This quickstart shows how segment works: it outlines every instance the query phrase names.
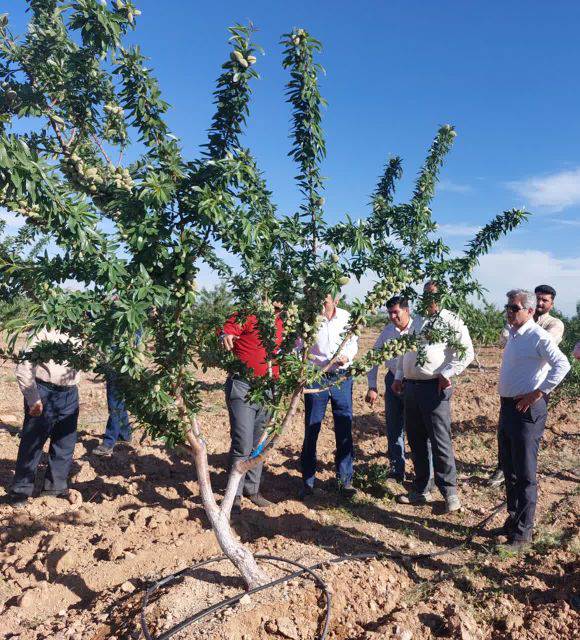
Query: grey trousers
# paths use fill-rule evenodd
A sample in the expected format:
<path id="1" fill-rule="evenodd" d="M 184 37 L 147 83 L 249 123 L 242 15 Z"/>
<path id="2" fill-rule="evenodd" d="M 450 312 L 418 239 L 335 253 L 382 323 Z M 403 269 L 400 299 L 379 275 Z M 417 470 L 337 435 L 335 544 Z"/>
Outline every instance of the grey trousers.
<path id="1" fill-rule="evenodd" d="M 262 434 L 269 417 L 268 412 L 259 405 L 249 403 L 246 398 L 250 386 L 244 380 L 234 377 L 228 377 L 225 386 L 226 403 L 229 414 L 231 434 L 230 469 L 237 460 L 246 460 L 257 444 Z M 260 463 L 241 478 L 236 495 L 253 495 L 259 492 L 261 476 L 264 463 Z"/>
<path id="2" fill-rule="evenodd" d="M 430 440 L 433 462 L 435 484 L 446 498 L 457 493 L 457 482 L 455 461 L 451 435 L 450 399 L 452 394 L 451 387 L 440 393 L 438 389 L 438 379 L 424 381 L 406 380 L 404 388 L 405 408 L 405 426 L 415 468 L 415 483 L 414 488 L 417 492 L 424 493 L 432 489 L 433 480 L 431 476 L 429 442 Z"/>

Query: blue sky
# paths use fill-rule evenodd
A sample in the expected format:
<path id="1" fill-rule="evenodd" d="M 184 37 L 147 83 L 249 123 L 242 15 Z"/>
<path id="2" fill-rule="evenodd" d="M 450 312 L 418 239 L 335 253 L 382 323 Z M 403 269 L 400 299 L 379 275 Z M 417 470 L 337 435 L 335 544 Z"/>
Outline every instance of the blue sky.
<path id="1" fill-rule="evenodd" d="M 347 212 L 356 217 L 368 215 L 368 196 L 386 159 L 394 153 L 403 156 L 405 174 L 400 193 L 405 198 L 438 125 L 449 122 L 457 127 L 456 143 L 444 168 L 433 210 L 445 239 L 453 248 L 461 248 L 477 228 L 501 210 L 523 205 L 534 214 L 528 224 L 498 244 L 483 261 L 479 273 L 492 301 L 502 305 L 505 289 L 551 282 L 558 290 L 559 307 L 572 314 L 580 292 L 580 90 L 576 77 L 580 54 L 576 27 L 580 22 L 580 3 L 574 0 L 547 3 L 537 0 L 498 2 L 405 0 L 356 2 L 336 0 L 280 2 L 199 2 L 142 0 L 136 3 L 143 12 L 131 40 L 140 43 L 159 79 L 165 97 L 173 106 L 168 120 L 191 158 L 197 154 L 212 114 L 211 96 L 221 63 L 227 54 L 227 25 L 251 19 L 259 30 L 255 39 L 267 50 L 256 66 L 262 77 L 256 85 L 247 143 L 254 150 L 282 212 L 294 211 L 299 199 L 293 180 L 295 168 L 287 157 L 290 111 L 284 100 L 285 73 L 281 68 L 280 35 L 298 25 L 310 31 L 325 46 L 319 60 L 328 71 L 320 86 L 329 103 L 324 119 L 329 154 L 322 170 L 327 177 L 327 218 L 334 223 Z M 4 0 L 2 10 L 10 12 L 13 29 L 22 30 L 26 21 L 21 0 Z"/>

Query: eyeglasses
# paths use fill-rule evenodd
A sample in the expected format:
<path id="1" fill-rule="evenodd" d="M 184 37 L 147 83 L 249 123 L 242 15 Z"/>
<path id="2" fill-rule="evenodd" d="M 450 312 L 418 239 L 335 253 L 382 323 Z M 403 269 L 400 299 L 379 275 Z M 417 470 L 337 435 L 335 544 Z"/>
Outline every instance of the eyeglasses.
<path id="1" fill-rule="evenodd" d="M 503 307 L 506 311 L 510 311 L 514 313 L 516 313 L 524 309 L 524 308 L 514 304 L 507 304 Z"/>

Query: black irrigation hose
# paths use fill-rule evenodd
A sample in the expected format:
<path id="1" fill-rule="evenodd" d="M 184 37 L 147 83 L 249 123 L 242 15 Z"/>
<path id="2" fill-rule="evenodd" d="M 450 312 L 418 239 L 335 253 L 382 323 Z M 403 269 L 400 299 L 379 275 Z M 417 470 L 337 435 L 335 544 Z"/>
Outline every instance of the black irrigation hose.
<path id="1" fill-rule="evenodd" d="M 249 595 L 281 584 L 306 573 L 310 575 L 321 588 L 325 595 L 326 603 L 326 612 L 324 626 L 318 640 L 326 640 L 330 619 L 331 597 L 327 584 L 313 571 L 326 565 L 355 560 L 361 560 L 378 558 L 417 561 L 442 556 L 457 550 L 469 543 L 485 526 L 506 505 L 506 501 L 502 501 L 484 518 L 471 528 L 468 534 L 458 543 L 442 550 L 425 553 L 410 554 L 399 551 L 364 553 L 345 555 L 321 561 L 308 567 L 297 562 L 280 557 L 267 555 L 255 555 L 256 559 L 286 563 L 298 567 L 297 571 L 250 590 L 242 592 L 213 605 L 187 618 L 158 636 L 153 637 L 148 630 L 145 613 L 151 595 L 155 593 L 158 589 L 181 578 L 186 574 L 211 563 L 227 560 L 227 555 L 216 556 L 169 575 L 157 581 L 147 589 L 142 601 L 141 612 L 141 625 L 146 640 L 167 640 L 185 628 L 215 612 L 228 607 L 236 603 L 245 595 Z M 571 472 L 575 475 L 580 471 L 580 467 L 576 466 L 572 468 L 545 474 L 545 478 L 559 474 Z"/>
<path id="2" fill-rule="evenodd" d="M 159 636 L 153 637 L 150 633 L 147 625 L 145 612 L 151 596 L 160 588 L 178 580 L 186 575 L 208 564 L 228 560 L 226 555 L 213 557 L 169 575 L 153 584 L 147 589 L 143 598 L 141 609 L 141 625 L 146 640 L 167 640 L 185 628 L 215 612 L 228 607 L 236 603 L 245 595 L 250 595 L 288 581 L 305 573 L 309 574 L 320 587 L 324 593 L 326 602 L 326 612 L 324 625 L 319 640 L 325 640 L 329 628 L 331 605 L 331 595 L 325 582 L 313 571 L 326 565 L 355 560 L 361 560 L 377 558 L 398 559 L 404 558 L 413 561 L 436 557 L 450 553 L 470 542 L 473 538 L 505 505 L 505 501 L 495 507 L 491 513 L 473 527 L 468 534 L 462 541 L 451 547 L 442 550 L 426 553 L 410 554 L 399 551 L 351 554 L 324 560 L 308 567 L 297 562 L 280 557 L 267 555 L 255 555 L 256 559 L 274 561 L 293 565 L 300 568 L 287 575 L 255 588 L 238 594 L 213 605 L 185 619 Z"/>

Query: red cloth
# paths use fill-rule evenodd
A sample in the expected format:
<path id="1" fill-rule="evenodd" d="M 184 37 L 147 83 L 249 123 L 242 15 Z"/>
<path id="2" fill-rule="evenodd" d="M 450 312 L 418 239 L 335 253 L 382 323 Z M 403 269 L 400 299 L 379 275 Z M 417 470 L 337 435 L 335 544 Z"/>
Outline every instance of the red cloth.
<path id="1" fill-rule="evenodd" d="M 221 331 L 226 334 L 239 337 L 234 341 L 233 352 L 238 359 L 253 370 L 255 376 L 261 377 L 267 375 L 268 369 L 266 362 L 266 351 L 261 342 L 257 325 L 257 319 L 255 315 L 248 316 L 244 324 L 240 324 L 237 320 L 239 314 L 233 314 L 225 323 Z M 275 342 L 277 347 L 281 346 L 283 334 L 283 322 L 278 314 L 275 319 L 276 329 L 276 337 Z M 279 377 L 279 368 L 277 364 L 273 363 L 272 368 L 272 373 L 275 378 Z"/>

